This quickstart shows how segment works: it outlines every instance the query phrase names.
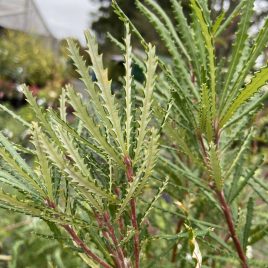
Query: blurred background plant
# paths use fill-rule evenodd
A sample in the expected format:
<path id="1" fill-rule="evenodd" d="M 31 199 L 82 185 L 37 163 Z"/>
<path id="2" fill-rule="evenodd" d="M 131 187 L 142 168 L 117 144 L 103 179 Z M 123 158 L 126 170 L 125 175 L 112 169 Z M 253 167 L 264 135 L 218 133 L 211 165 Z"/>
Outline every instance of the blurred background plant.
<path id="1" fill-rule="evenodd" d="M 68 72 L 66 72 L 66 65 L 65 60 L 60 57 L 60 55 L 56 56 L 42 41 L 40 37 L 35 36 L 20 32 L 9 30 L 1 32 L 0 47 L 0 97 L 2 101 L 9 101 L 14 107 L 18 107 L 23 101 L 22 93 L 18 91 L 18 85 L 25 83 L 29 85 L 34 95 L 38 94 L 40 90 L 45 91 L 43 95 L 45 95 L 50 99 L 55 99 L 58 95 L 58 90 L 69 80 Z"/>

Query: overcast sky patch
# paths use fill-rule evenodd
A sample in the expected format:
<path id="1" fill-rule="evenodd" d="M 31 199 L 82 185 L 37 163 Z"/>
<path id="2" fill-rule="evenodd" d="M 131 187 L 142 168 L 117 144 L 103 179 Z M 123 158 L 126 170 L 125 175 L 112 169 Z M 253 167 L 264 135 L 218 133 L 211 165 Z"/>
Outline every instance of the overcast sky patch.
<path id="1" fill-rule="evenodd" d="M 73 37 L 77 38 L 81 41 L 83 41 L 83 34 L 84 30 L 89 28 L 95 18 L 95 15 L 98 9 L 99 5 L 93 0 L 56 0 L 36 0 L 36 3 L 39 8 L 41 13 L 49 28 L 55 37 L 60 39 L 68 37 Z"/>

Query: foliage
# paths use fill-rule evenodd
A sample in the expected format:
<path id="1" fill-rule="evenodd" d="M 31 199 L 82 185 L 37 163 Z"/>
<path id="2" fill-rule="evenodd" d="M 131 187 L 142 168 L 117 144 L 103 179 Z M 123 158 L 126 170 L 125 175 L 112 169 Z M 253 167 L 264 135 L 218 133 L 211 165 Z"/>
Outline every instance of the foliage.
<path id="1" fill-rule="evenodd" d="M 5 31 L 1 33 L 0 46 L 0 91 L 1 95 L 0 98 L 6 100 L 10 100 L 18 102 L 21 101 L 22 97 L 20 93 L 18 93 L 17 86 L 22 83 L 26 83 L 31 86 L 31 90 L 35 93 L 42 87 L 49 86 L 48 82 L 53 81 L 54 85 L 58 80 L 61 88 L 63 81 L 68 78 L 65 74 L 65 68 L 64 64 L 59 57 L 55 57 L 52 51 L 48 46 L 46 48 L 44 41 L 40 42 L 40 38 L 28 35 L 24 33 L 17 32 L 9 30 L 11 31 Z"/>
<path id="2" fill-rule="evenodd" d="M 240 20 L 230 58 L 225 61 L 217 58 L 215 44 L 219 31 L 223 32 L 232 20 L 212 19 L 206 1 L 191 0 L 189 6 L 191 13 L 190 19 L 186 18 L 180 1 L 170 0 L 176 25 L 154 0 L 145 0 L 143 4 L 136 0 L 137 8 L 155 28 L 170 55 L 169 61 L 156 57 L 156 48 L 147 42 L 115 1 L 113 5 L 116 13 L 125 25 L 125 37 L 123 42 L 111 38 L 123 52 L 125 72 L 123 85 L 114 92 L 120 92 L 121 98 L 111 91 L 111 81 L 105 68 L 95 39 L 90 32 L 86 31 L 87 51 L 92 62 L 89 67 L 81 56 L 76 42 L 68 39 L 68 47 L 71 57 L 86 88 L 82 95 L 77 93 L 72 86 L 66 86 L 61 92 L 59 113 L 49 110 L 42 110 L 27 87 L 23 84 L 22 89 L 36 117 L 29 127 L 32 146 L 21 153 L 4 135 L 0 134 L 1 171 L 0 175 L 2 190 L 0 194 L 1 207 L 40 218 L 47 223 L 54 238 L 67 235 L 72 239 L 63 239 L 63 243 L 73 248 L 90 267 L 228 267 L 264 267 L 268 260 L 260 248 L 266 249 L 267 233 L 267 184 L 260 169 L 264 159 L 252 152 L 251 145 L 255 132 L 253 119 L 267 95 L 261 91 L 268 78 L 268 66 L 263 66 L 251 76 L 256 60 L 268 43 L 267 21 L 256 36 L 248 36 L 254 1 L 243 1 L 239 10 Z M 132 52 L 131 33 L 139 39 L 146 52 L 146 59 Z M 132 78 L 133 62 L 143 70 L 145 80 L 143 84 Z M 67 121 L 66 104 L 73 106 L 74 123 Z M 35 161 L 24 161 L 26 155 Z M 253 247 L 253 257 L 248 254 Z M 95 80 L 88 73 L 93 71 Z"/>
<path id="3" fill-rule="evenodd" d="M 72 252 L 68 247 L 62 247 L 61 240 L 63 239 L 68 240 L 64 237 L 58 237 L 59 242 L 51 235 L 46 235 L 49 233 L 49 229 L 46 223 L 38 219 L 34 219 L 28 216 L 22 216 L 13 212 L 9 213 L 5 210 L 1 209 L 0 214 L 2 218 L 1 223 L 1 230 L 0 234 L 1 244 L 1 249 L 0 266 L 4 268 L 6 267 L 11 268 L 21 268 L 25 267 L 34 268 L 38 266 L 46 268 L 53 267 L 65 268 L 68 267 L 87 267 L 87 265 L 82 263 L 78 255 L 76 257 L 76 252 Z"/>

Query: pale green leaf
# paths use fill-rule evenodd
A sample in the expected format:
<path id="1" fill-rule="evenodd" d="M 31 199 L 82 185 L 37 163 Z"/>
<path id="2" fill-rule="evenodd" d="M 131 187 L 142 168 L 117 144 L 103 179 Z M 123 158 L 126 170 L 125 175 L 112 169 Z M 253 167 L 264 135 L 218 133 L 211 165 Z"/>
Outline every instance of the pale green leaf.
<path id="1" fill-rule="evenodd" d="M 226 112 L 222 117 L 220 120 L 220 127 L 223 127 L 232 117 L 237 110 L 247 101 L 263 86 L 265 85 L 268 79 L 268 67 L 266 66 L 267 67 L 263 67 L 260 71 L 256 73 L 249 83 L 243 88 L 241 90 L 237 97 L 236 97 L 228 108 Z"/>
<path id="2" fill-rule="evenodd" d="M 146 81 L 144 89 L 144 96 L 141 109 L 141 113 L 140 118 L 138 121 L 139 125 L 138 130 L 137 145 L 135 151 L 135 158 L 134 162 L 135 162 L 140 158 L 144 142 L 147 132 L 147 127 L 150 121 L 151 109 L 153 92 L 155 83 L 156 76 L 157 60 L 155 54 L 155 48 L 150 45 L 149 44 L 148 57 L 146 64 L 147 71 L 146 74 Z"/>

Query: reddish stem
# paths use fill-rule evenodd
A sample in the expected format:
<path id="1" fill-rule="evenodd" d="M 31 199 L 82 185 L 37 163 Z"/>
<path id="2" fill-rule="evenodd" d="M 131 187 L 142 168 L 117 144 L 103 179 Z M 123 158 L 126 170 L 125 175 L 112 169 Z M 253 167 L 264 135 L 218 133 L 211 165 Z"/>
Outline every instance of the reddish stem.
<path id="1" fill-rule="evenodd" d="M 77 245 L 79 247 L 84 251 L 86 255 L 96 262 L 100 264 L 102 267 L 107 268 L 112 268 L 112 266 L 111 266 L 95 254 L 88 248 L 85 244 L 78 236 L 72 227 L 68 225 L 62 225 L 63 228 L 69 233 L 73 240 Z"/>
<path id="2" fill-rule="evenodd" d="M 121 266 L 121 267 L 125 268 L 125 259 L 123 251 L 117 240 L 114 229 L 110 221 L 110 217 L 108 213 L 109 212 L 105 212 L 103 217 L 105 222 L 108 229 L 109 236 L 110 236 L 114 244 L 120 260 Z"/>
<path id="3" fill-rule="evenodd" d="M 131 214 L 131 219 L 132 225 L 135 230 L 134 241 L 134 248 L 135 264 L 135 268 L 139 268 L 140 267 L 139 254 L 140 256 L 139 237 L 139 229 L 137 221 L 136 205 L 136 201 L 134 197 L 130 200 Z M 126 167 L 126 175 L 129 183 L 133 182 L 133 178 L 134 174 L 131 159 L 130 160 L 129 156 L 125 156 L 124 159 L 124 163 Z"/>
<path id="4" fill-rule="evenodd" d="M 90 250 L 84 242 L 80 239 L 75 231 L 71 226 L 66 224 L 62 224 L 61 226 L 67 231 L 72 238 L 72 239 L 76 244 L 79 247 L 83 250 L 86 255 L 97 263 L 99 263 L 102 267 L 107 268 L 112 268 L 112 266 L 111 266 L 103 260 Z M 51 208 L 55 210 L 56 210 L 56 204 L 52 201 L 48 199 L 46 199 L 46 205 Z"/>
<path id="5" fill-rule="evenodd" d="M 237 236 L 234 225 L 230 208 L 226 201 L 223 191 L 217 191 L 216 189 L 216 193 L 218 197 L 219 201 L 221 205 L 222 210 L 226 220 L 230 234 L 234 243 L 237 253 L 241 261 L 242 268 L 248 268 L 248 266 L 245 254 L 243 250 L 240 242 Z"/>
<path id="6" fill-rule="evenodd" d="M 108 232 L 104 230 L 104 227 L 103 220 L 96 212 L 95 214 L 98 224 L 102 231 L 103 236 L 107 241 L 107 245 L 108 249 L 112 256 L 114 261 L 117 266 L 117 267 L 122 268 L 120 258 L 117 251 L 116 251 L 111 247 L 110 242 L 110 238 Z"/>
<path id="7" fill-rule="evenodd" d="M 124 219 L 120 216 L 118 223 L 119 224 L 120 234 L 121 232 L 120 240 L 122 240 L 124 235 L 125 235 L 125 228 Z M 115 192 L 118 197 L 119 199 L 120 197 L 120 190 L 117 186 L 115 189 Z"/>

